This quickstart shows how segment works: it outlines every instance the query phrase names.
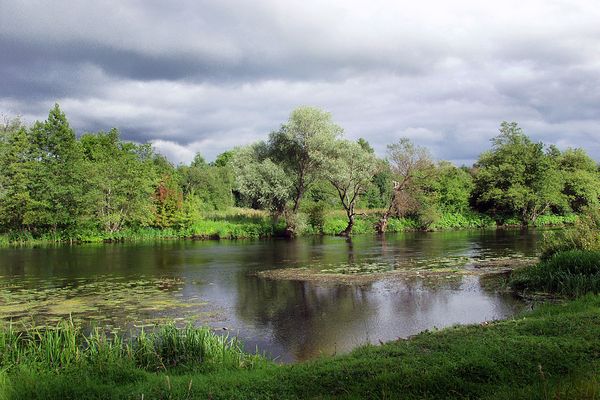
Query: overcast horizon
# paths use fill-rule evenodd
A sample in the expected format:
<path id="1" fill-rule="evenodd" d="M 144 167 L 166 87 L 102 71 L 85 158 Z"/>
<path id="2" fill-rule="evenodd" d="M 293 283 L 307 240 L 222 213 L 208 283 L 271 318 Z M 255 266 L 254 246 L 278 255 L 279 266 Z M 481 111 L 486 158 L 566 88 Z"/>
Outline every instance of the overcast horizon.
<path id="1" fill-rule="evenodd" d="M 198 151 L 209 161 L 225 150 L 264 139 L 286 121 L 293 108 L 308 104 L 330 112 L 349 139 L 366 138 L 382 157 L 387 145 L 405 136 L 430 149 L 435 158 L 462 164 L 471 164 L 488 147 L 502 120 L 516 121 L 532 139 L 565 148 L 582 147 L 595 159 L 600 161 L 600 8 L 592 1 L 506 1 L 492 5 L 476 1 L 441 2 L 428 0 L 418 2 L 372 1 L 367 5 L 357 1 L 285 1 L 180 1 L 176 7 L 159 1 L 86 2 L 82 1 L 0 1 L 0 113 L 10 116 L 21 115 L 26 123 L 45 119 L 54 102 L 58 102 L 78 134 L 118 127 L 124 139 L 150 143 L 174 163 L 189 162 Z"/>

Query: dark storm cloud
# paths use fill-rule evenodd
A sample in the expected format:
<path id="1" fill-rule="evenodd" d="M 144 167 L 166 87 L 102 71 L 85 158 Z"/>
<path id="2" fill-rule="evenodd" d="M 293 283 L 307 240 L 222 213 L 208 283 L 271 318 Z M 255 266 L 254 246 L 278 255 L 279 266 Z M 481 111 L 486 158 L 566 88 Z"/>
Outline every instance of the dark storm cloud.
<path id="1" fill-rule="evenodd" d="M 59 102 L 78 132 L 99 130 L 117 126 L 128 140 L 149 141 L 175 161 L 189 161 L 198 150 L 209 158 L 226 149 L 260 139 L 283 122 L 292 109 L 301 104 L 316 105 L 330 111 L 351 138 L 366 137 L 382 155 L 387 144 L 405 135 L 430 148 L 436 157 L 469 163 L 485 148 L 502 120 L 517 120 L 534 139 L 565 146 L 582 146 L 600 160 L 600 15 L 593 1 L 507 1 L 493 5 L 475 1 L 441 2 L 426 0 L 417 3 L 377 0 L 368 4 L 356 1 L 268 1 L 246 2 L 231 0 L 166 2 L 133 0 L 116 3 L 99 1 L 0 1 L 0 112 L 22 114 L 27 121 L 42 118 L 55 101 Z"/>

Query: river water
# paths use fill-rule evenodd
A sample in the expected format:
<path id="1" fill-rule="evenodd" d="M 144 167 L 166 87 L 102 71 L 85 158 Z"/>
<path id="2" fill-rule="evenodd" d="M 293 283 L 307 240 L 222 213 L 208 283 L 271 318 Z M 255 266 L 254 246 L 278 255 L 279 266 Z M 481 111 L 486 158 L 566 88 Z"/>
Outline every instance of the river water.
<path id="1" fill-rule="evenodd" d="M 310 237 L 290 240 L 224 241 L 170 241 L 118 244 L 7 248 L 0 248 L 0 319 L 20 323 L 52 324 L 65 318 L 115 331 L 127 332 L 167 321 L 183 324 L 209 325 L 219 332 L 240 337 L 250 351 L 257 349 L 282 362 L 305 360 L 324 354 L 342 353 L 367 342 L 374 343 L 406 337 L 427 329 L 506 318 L 524 309 L 523 303 L 505 291 L 498 290 L 492 278 L 473 275 L 448 274 L 436 279 L 417 277 L 352 284 L 321 281 L 274 280 L 256 274 L 261 271 L 285 268 L 345 271 L 375 266 L 377 270 L 442 267 L 459 270 L 472 259 L 534 256 L 540 233 L 535 231 L 502 230 L 422 233 L 402 233 L 381 237 L 362 235 L 349 240 L 335 237 Z"/>

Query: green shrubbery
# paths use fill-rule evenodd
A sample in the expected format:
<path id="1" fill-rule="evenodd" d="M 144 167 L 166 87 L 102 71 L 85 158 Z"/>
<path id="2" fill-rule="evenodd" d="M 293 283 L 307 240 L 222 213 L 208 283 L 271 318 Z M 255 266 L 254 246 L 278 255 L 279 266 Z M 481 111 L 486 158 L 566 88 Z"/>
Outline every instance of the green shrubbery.
<path id="1" fill-rule="evenodd" d="M 572 250 L 557 253 L 547 260 L 542 262 L 535 266 L 527 268 L 516 273 L 511 282 L 512 287 L 520 291 L 553 293 L 565 296 L 574 297 L 589 293 L 600 293 L 600 252 Z"/>
<path id="2" fill-rule="evenodd" d="M 562 251 L 577 249 L 581 250 L 600 251 L 600 210 L 592 208 L 588 208 L 584 212 L 575 222 L 572 228 L 555 231 L 546 234 L 543 241 L 541 258 L 545 260 L 549 259 L 555 254 Z"/>

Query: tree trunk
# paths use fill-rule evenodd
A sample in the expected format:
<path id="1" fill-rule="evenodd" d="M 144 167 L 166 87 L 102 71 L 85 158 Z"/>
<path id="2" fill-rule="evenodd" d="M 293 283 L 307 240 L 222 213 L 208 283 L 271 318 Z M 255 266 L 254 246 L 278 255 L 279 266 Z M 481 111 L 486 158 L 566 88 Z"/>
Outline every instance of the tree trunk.
<path id="1" fill-rule="evenodd" d="M 355 217 L 354 213 L 349 213 L 348 216 L 348 224 L 346 228 L 341 232 L 337 236 L 349 237 L 352 233 L 353 226 L 355 222 Z"/>

